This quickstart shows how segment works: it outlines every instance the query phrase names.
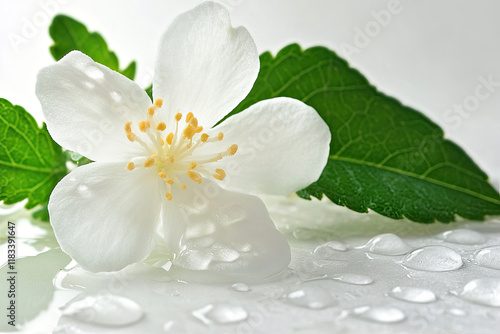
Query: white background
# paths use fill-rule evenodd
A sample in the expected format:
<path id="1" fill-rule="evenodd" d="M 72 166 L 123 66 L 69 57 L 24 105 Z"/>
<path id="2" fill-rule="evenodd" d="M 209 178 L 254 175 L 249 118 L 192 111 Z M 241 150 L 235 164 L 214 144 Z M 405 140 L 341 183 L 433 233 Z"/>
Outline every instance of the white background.
<path id="1" fill-rule="evenodd" d="M 460 144 L 490 176 L 498 189 L 500 176 L 499 132 L 500 114 L 497 109 L 500 105 L 500 22 L 500 1 L 487 1 L 443 0 L 438 1 L 384 0 L 371 1 L 361 0 L 222 0 L 230 9 L 234 25 L 244 25 L 253 36 L 260 52 L 269 50 L 274 53 L 287 44 L 297 42 L 304 47 L 324 45 L 338 52 L 382 91 L 421 111 L 444 128 L 447 137 Z M 144 86 L 150 84 L 156 49 L 159 37 L 173 17 L 197 4 L 200 0 L 157 0 L 153 1 L 93 0 L 0 0 L 0 96 L 23 106 L 42 121 L 40 106 L 34 94 L 36 75 L 41 67 L 54 63 L 48 49 L 51 44 L 48 29 L 51 19 L 57 13 L 65 13 L 85 23 L 90 30 L 100 32 L 120 59 L 122 68 L 132 60 L 138 60 L 137 81 Z M 452 109 L 455 104 L 463 105 L 468 103 L 470 109 L 461 116 Z M 499 83 L 489 91 L 479 82 L 481 78 Z M 480 100 L 475 97 L 477 88 L 482 95 Z M 369 34 L 367 38 L 360 37 L 363 32 Z"/>

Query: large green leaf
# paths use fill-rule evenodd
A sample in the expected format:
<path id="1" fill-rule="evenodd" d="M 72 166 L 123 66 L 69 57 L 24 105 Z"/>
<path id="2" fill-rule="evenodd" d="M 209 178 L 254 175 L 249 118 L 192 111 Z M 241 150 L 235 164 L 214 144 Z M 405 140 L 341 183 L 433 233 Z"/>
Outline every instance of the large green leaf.
<path id="1" fill-rule="evenodd" d="M 83 24 L 70 17 L 63 15 L 56 15 L 49 28 L 50 35 L 55 42 L 50 48 L 51 53 L 57 61 L 71 51 L 76 50 L 80 51 L 90 56 L 93 60 L 102 64 L 126 76 L 132 80 L 134 79 L 136 70 L 136 65 L 135 61 L 130 63 L 125 69 L 120 70 L 119 65 L 119 61 L 115 53 L 109 50 L 105 41 L 101 35 L 95 32 L 90 33 Z"/>
<path id="2" fill-rule="evenodd" d="M 398 219 L 404 216 L 414 221 L 427 223 L 436 220 L 447 222 L 453 221 L 456 215 L 471 219 L 483 219 L 485 215 L 500 215 L 500 196 L 489 184 L 486 176 L 461 148 L 444 138 L 442 130 L 422 114 L 379 92 L 357 71 L 349 67 L 348 63 L 326 48 L 316 47 L 304 51 L 296 44 L 283 48 L 274 58 L 270 53 L 261 54 L 261 68 L 258 78 L 250 94 L 231 114 L 235 114 L 261 100 L 281 96 L 292 97 L 303 101 L 316 109 L 330 127 L 332 138 L 329 161 L 320 179 L 315 183 L 298 193 L 303 198 L 320 197 L 324 194 L 334 202 L 359 212 L 366 212 L 369 208 L 386 216 Z"/>
<path id="3" fill-rule="evenodd" d="M 59 145 L 52 140 L 45 126 L 40 129 L 35 120 L 27 111 L 20 106 L 14 106 L 9 101 L 0 98 L 0 199 L 6 204 L 12 204 L 27 199 L 26 209 L 32 208 L 39 204 L 44 205 L 48 202 L 50 193 L 57 183 L 66 173 L 66 160 Z"/>

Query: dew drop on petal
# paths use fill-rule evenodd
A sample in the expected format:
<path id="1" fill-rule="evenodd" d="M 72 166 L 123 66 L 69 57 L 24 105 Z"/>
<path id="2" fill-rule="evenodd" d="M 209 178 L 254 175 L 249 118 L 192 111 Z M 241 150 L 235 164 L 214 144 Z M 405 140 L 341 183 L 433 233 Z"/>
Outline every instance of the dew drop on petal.
<path id="1" fill-rule="evenodd" d="M 90 198 L 92 196 L 89 187 L 85 185 L 80 185 L 77 187 L 77 191 L 79 195 L 85 198 Z"/>
<path id="2" fill-rule="evenodd" d="M 248 315 L 247 311 L 241 306 L 230 303 L 223 303 L 221 302 L 207 305 L 203 307 L 192 312 L 193 316 L 200 320 L 205 324 L 209 325 L 214 323 L 219 324 L 227 324 L 239 322 L 247 319 Z"/>
<path id="3" fill-rule="evenodd" d="M 185 327 L 183 326 L 179 323 L 171 320 L 164 323 L 163 328 L 164 332 L 169 333 L 185 333 L 186 331 Z"/>
<path id="4" fill-rule="evenodd" d="M 473 262 L 478 265 L 489 268 L 496 269 L 500 269 L 500 246 L 492 246 L 476 251 L 473 257 Z"/>
<path id="5" fill-rule="evenodd" d="M 339 274 L 331 276 L 331 279 L 337 280 L 345 283 L 357 285 L 367 285 L 373 283 L 373 279 L 370 276 L 357 274 L 349 273 L 342 273 L 344 274 Z"/>
<path id="6" fill-rule="evenodd" d="M 63 315 L 70 316 L 75 319 L 83 322 L 100 325 L 111 326 L 123 326 L 132 324 L 137 322 L 143 317 L 143 312 L 140 306 L 135 302 L 127 298 L 119 296 L 106 294 L 108 295 L 94 295 L 78 298 L 65 305 L 62 310 Z"/>
<path id="7" fill-rule="evenodd" d="M 436 301 L 436 295 L 431 291 L 426 289 L 414 287 L 395 287 L 389 294 L 390 296 L 400 300 L 416 303 L 428 303 Z"/>
<path id="8" fill-rule="evenodd" d="M 323 309 L 335 305 L 336 301 L 333 297 L 328 290 L 318 286 L 304 286 L 297 289 L 286 294 L 286 301 L 294 305 L 306 308 L 313 309 Z"/>
<path id="9" fill-rule="evenodd" d="M 467 315 L 467 312 L 461 309 L 455 308 L 451 308 L 446 311 L 446 313 L 456 316 L 463 316 Z"/>
<path id="10" fill-rule="evenodd" d="M 248 285 L 244 283 L 236 283 L 232 285 L 232 289 L 235 291 L 242 292 L 246 292 L 250 291 L 250 289 Z"/>
<path id="11" fill-rule="evenodd" d="M 353 310 L 353 316 L 365 320 L 377 322 L 382 323 L 393 323 L 403 321 L 406 317 L 403 311 L 397 308 L 393 307 L 373 307 L 363 306 L 365 307 L 360 307 Z"/>
<path id="12" fill-rule="evenodd" d="M 461 244 L 468 245 L 476 245 L 484 243 L 486 239 L 483 235 L 475 231 L 466 229 L 459 229 L 455 230 L 452 230 L 444 232 L 436 237 L 438 238 L 451 243 Z"/>
<path id="13" fill-rule="evenodd" d="M 85 74 L 89 77 L 93 79 L 100 79 L 104 78 L 104 75 L 103 71 L 96 66 L 87 66 L 85 69 Z"/>
<path id="14" fill-rule="evenodd" d="M 411 249 L 411 247 L 395 234 L 388 233 L 376 236 L 369 240 L 363 247 L 370 252 L 382 255 L 402 255 L 408 253 Z"/>
<path id="15" fill-rule="evenodd" d="M 402 264 L 406 267 L 418 270 L 439 272 L 442 271 L 448 271 L 455 270 L 463 266 L 463 262 L 461 256 L 453 250 L 449 248 L 441 246 L 426 246 L 413 251 L 404 257 Z"/>
<path id="16" fill-rule="evenodd" d="M 483 279 L 476 279 L 471 281 L 464 286 L 462 290 L 459 294 L 460 297 L 468 301 L 478 304 L 495 307 L 500 307 L 500 279 L 488 278 Z"/>

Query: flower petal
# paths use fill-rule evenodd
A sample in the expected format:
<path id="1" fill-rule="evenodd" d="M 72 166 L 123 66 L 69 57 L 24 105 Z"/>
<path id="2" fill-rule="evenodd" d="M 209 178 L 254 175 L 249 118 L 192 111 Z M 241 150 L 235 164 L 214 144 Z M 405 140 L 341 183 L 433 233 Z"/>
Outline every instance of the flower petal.
<path id="1" fill-rule="evenodd" d="M 70 255 L 83 269 L 95 272 L 119 270 L 130 264 L 143 260 L 153 248 L 153 235 L 158 224 L 161 206 L 157 178 L 149 169 L 137 169 L 131 172 L 125 169 L 123 164 L 94 162 L 77 168 L 59 182 L 51 194 L 48 208 L 51 222 L 57 239 L 63 251 Z"/>
<path id="2" fill-rule="evenodd" d="M 275 227 L 262 201 L 258 197 L 226 191 L 213 182 L 203 181 L 201 185 L 188 185 L 188 189 L 175 192 L 174 197 L 164 208 L 164 217 L 165 237 L 170 245 L 178 245 L 177 249 L 169 249 L 177 253 L 174 262 L 173 274 L 178 273 L 184 278 L 190 280 L 209 280 L 226 281 L 243 280 L 248 281 L 259 280 L 271 277 L 280 273 L 287 267 L 290 261 L 290 248 L 285 238 Z M 179 238 L 179 230 L 183 230 L 183 237 Z M 172 235 L 172 224 L 177 226 Z"/>
<path id="3" fill-rule="evenodd" d="M 256 79 L 260 67 L 257 49 L 253 40 L 246 29 L 242 27 L 232 28 L 229 15 L 226 8 L 219 4 L 210 1 L 206 1 L 189 11 L 177 17 L 172 23 L 161 39 L 156 63 L 153 87 L 153 94 L 155 98 L 162 98 L 167 111 L 172 115 L 179 110 L 184 114 L 191 112 L 198 118 L 199 124 L 207 129 L 211 127 L 241 102 L 251 89 Z"/>
<path id="4" fill-rule="evenodd" d="M 207 133 L 215 137 L 219 132 L 223 132 L 225 138 L 220 142 L 206 144 L 200 150 L 200 154 L 216 153 L 222 151 L 232 144 L 238 144 L 238 150 L 234 156 L 227 157 L 209 166 L 214 169 L 219 167 L 226 172 L 227 176 L 222 185 L 225 189 L 242 192 L 257 194 L 267 194 L 286 195 L 304 188 L 318 179 L 327 163 L 331 136 L 328 126 L 314 109 L 300 101 L 289 98 L 275 98 L 257 103 L 246 110 L 229 118 Z"/>
<path id="5" fill-rule="evenodd" d="M 41 103 L 49 132 L 56 142 L 65 148 L 76 152 L 95 161 L 122 161 L 138 155 L 143 151 L 140 145 L 128 141 L 123 127 L 127 121 L 137 122 L 146 117 L 146 109 L 152 103 L 144 90 L 132 81 L 120 74 L 102 65 L 95 62 L 89 57 L 78 51 L 73 51 L 56 63 L 41 70 L 37 76 L 36 93 Z"/>

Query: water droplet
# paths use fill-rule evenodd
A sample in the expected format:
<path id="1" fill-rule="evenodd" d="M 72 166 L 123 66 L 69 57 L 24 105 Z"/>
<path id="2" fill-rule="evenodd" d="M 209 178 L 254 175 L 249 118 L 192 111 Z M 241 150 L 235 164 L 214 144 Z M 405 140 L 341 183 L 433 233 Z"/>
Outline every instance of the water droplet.
<path id="1" fill-rule="evenodd" d="M 232 289 L 236 291 L 242 292 L 246 292 L 250 291 L 250 289 L 248 285 L 244 283 L 236 283 L 232 285 Z"/>
<path id="2" fill-rule="evenodd" d="M 475 303 L 483 305 L 496 307 L 500 307 L 500 279 L 486 278 L 488 279 L 477 279 L 473 280 L 466 284 L 462 290 L 459 295 L 464 299 Z"/>
<path id="3" fill-rule="evenodd" d="M 133 301 L 124 297 L 112 295 L 92 295 L 94 296 L 78 297 L 63 307 L 62 312 L 65 315 L 70 316 L 80 321 L 94 324 L 110 326 L 123 326 L 132 324 L 138 322 L 142 317 L 143 313 L 141 307 Z"/>
<path id="4" fill-rule="evenodd" d="M 419 303 L 428 303 L 436 301 L 436 295 L 431 291 L 426 289 L 414 287 L 396 287 L 388 294 L 397 299 L 398 299 L 410 302 Z"/>
<path id="5" fill-rule="evenodd" d="M 171 321 L 167 321 L 163 326 L 163 330 L 168 333 L 185 333 L 186 331 L 185 327 L 178 323 L 179 322 Z"/>
<path id="6" fill-rule="evenodd" d="M 288 293 L 286 296 L 286 300 L 292 304 L 302 307 L 313 309 L 321 309 L 329 307 L 335 305 L 336 301 L 333 297 L 328 290 L 318 286 L 305 286 Z"/>
<path id="7" fill-rule="evenodd" d="M 338 280 L 342 282 L 357 285 L 367 285 L 373 283 L 373 279 L 370 276 L 357 274 L 347 273 L 343 273 L 345 274 L 339 274 L 331 276 L 331 279 Z"/>
<path id="8" fill-rule="evenodd" d="M 91 192 L 88 186 L 84 185 L 79 185 L 77 188 L 78 193 L 83 197 L 86 198 L 90 198 L 91 196 Z"/>
<path id="9" fill-rule="evenodd" d="M 360 307 L 353 310 L 353 315 L 361 319 L 365 320 L 378 322 L 383 323 L 393 323 L 403 321 L 406 317 L 404 313 L 400 309 L 392 307 L 375 307 L 363 306 L 365 307 Z"/>
<path id="10" fill-rule="evenodd" d="M 483 235 L 477 232 L 472 230 L 462 229 L 458 229 L 456 230 L 452 230 L 444 232 L 436 237 L 451 243 L 470 245 L 475 245 L 485 243 L 486 239 Z"/>
<path id="11" fill-rule="evenodd" d="M 491 246 L 493 247 L 488 247 L 477 251 L 473 256 L 473 261 L 478 265 L 494 269 L 500 269 L 500 246 Z"/>
<path id="12" fill-rule="evenodd" d="M 329 259 L 334 258 L 338 251 L 344 252 L 347 250 L 347 246 L 343 243 L 339 241 L 331 241 L 319 246 L 315 249 L 313 253 L 316 258 L 323 259 Z"/>
<path id="13" fill-rule="evenodd" d="M 247 311 L 241 306 L 230 303 L 213 303 L 205 306 L 192 312 L 193 316 L 200 320 L 204 323 L 208 325 L 213 323 L 222 324 L 227 324 L 239 322 L 247 319 L 248 315 Z"/>
<path id="14" fill-rule="evenodd" d="M 441 272 L 442 271 L 451 271 L 460 268 L 463 264 L 461 256 L 450 248 L 439 246 L 427 246 L 415 250 L 404 257 L 402 264 L 407 267 L 418 270 Z"/>
<path id="15" fill-rule="evenodd" d="M 446 313 L 457 316 L 465 316 L 467 314 L 464 310 L 456 308 L 452 308 L 448 310 L 447 309 Z"/>
<path id="16" fill-rule="evenodd" d="M 368 241 L 363 247 L 370 252 L 382 255 L 402 255 L 408 253 L 411 249 L 411 247 L 395 234 L 388 233 L 376 236 Z"/>

